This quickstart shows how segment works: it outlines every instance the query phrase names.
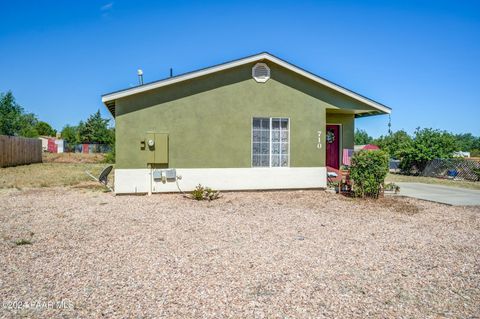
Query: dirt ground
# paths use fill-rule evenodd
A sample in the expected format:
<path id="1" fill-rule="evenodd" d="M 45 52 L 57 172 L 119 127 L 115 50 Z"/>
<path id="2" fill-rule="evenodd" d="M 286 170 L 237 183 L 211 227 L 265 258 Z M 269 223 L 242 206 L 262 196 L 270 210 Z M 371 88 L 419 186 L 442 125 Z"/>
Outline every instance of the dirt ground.
<path id="1" fill-rule="evenodd" d="M 87 175 L 85 171 L 92 173 L 95 177 L 99 175 L 103 168 L 112 164 L 72 163 L 39 163 L 14 167 L 0 168 L 0 189 L 5 188 L 15 188 L 19 190 L 33 188 L 37 188 L 59 186 L 73 186 L 91 182 L 92 178 Z M 109 176 L 110 184 L 113 184 L 113 171 Z"/>
<path id="2" fill-rule="evenodd" d="M 48 153 L 44 152 L 42 156 L 43 163 L 89 163 L 91 164 L 96 163 L 103 163 L 105 156 L 104 154 L 96 153 L 92 154 L 76 153 Z"/>
<path id="3" fill-rule="evenodd" d="M 251 192 L 224 193 L 221 199 L 211 202 L 196 202 L 177 194 L 146 196 L 117 196 L 77 186 L 26 190 L 0 189 L 0 298 L 3 303 L 0 313 L 2 317 L 49 318 L 225 318 L 367 318 L 476 318 L 480 316 L 480 207 L 453 207 L 405 198 L 387 198 L 377 202 L 350 199 L 322 191 Z"/>

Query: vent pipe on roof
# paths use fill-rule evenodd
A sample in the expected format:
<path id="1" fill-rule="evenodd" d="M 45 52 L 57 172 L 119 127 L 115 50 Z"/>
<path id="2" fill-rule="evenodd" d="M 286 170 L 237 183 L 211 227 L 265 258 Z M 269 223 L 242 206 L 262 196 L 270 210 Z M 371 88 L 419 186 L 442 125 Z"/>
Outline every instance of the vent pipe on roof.
<path id="1" fill-rule="evenodd" d="M 170 68 L 170 77 L 173 77 L 173 68 Z"/>
<path id="2" fill-rule="evenodd" d="M 139 85 L 143 85 L 143 71 L 140 69 L 138 69 L 137 72 L 139 83 Z"/>

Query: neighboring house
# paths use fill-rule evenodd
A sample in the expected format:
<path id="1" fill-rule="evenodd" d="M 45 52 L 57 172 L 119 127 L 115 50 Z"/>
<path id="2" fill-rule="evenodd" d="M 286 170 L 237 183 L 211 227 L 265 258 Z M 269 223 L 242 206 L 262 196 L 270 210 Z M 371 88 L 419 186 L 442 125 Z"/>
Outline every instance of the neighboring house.
<path id="1" fill-rule="evenodd" d="M 458 151 L 457 151 L 453 153 L 453 157 L 457 157 L 470 158 L 470 152 Z"/>
<path id="2" fill-rule="evenodd" d="M 49 137 L 41 136 L 39 138 L 42 142 L 42 151 L 45 152 L 48 150 L 48 143 Z"/>
<path id="3" fill-rule="evenodd" d="M 377 150 L 381 149 L 376 145 L 372 144 L 368 144 L 364 145 L 355 145 L 354 147 L 354 151 L 356 152 L 362 150 Z"/>
<path id="4" fill-rule="evenodd" d="M 63 153 L 64 151 L 64 140 L 59 138 L 46 136 L 42 136 L 38 138 L 42 141 L 42 149 L 44 152 L 57 153 Z"/>
<path id="5" fill-rule="evenodd" d="M 331 82 L 267 53 L 262 53 L 230 62 L 104 95 L 101 99 L 115 118 L 116 126 L 116 153 L 115 192 L 120 193 L 153 192 L 166 192 L 177 191 L 175 179 L 167 179 L 172 172 L 166 169 L 176 169 L 176 174 L 183 176 L 179 184 L 183 190 L 191 190 L 198 184 L 222 190 L 323 188 L 327 185 L 326 166 L 339 167 L 343 148 L 354 148 L 354 120 L 358 117 L 390 113 L 390 108 Z"/>

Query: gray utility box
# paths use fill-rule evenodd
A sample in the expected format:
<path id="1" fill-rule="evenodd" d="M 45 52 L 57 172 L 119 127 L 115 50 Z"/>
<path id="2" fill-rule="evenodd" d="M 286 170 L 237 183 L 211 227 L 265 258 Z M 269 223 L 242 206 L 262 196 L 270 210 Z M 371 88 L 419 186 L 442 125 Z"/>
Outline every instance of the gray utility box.
<path id="1" fill-rule="evenodd" d="M 161 180 L 162 182 L 171 181 L 175 181 L 177 176 L 176 175 L 176 170 L 174 169 L 155 169 L 153 172 L 153 179 L 156 180 Z"/>
<path id="2" fill-rule="evenodd" d="M 166 180 L 171 179 L 176 179 L 176 170 L 174 169 L 166 169 L 168 170 L 164 170 L 166 178 L 168 179 Z"/>
<path id="3" fill-rule="evenodd" d="M 162 175 L 162 174 L 161 170 L 159 170 L 155 169 L 153 172 L 153 179 L 157 180 L 160 179 L 161 179 Z"/>

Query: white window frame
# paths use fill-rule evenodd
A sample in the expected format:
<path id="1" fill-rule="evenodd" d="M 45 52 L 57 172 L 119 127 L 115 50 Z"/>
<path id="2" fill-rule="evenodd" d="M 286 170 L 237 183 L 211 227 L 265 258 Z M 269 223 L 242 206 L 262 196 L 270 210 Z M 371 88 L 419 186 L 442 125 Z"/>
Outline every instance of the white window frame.
<path id="1" fill-rule="evenodd" d="M 290 141 L 291 141 L 290 137 L 291 125 L 289 117 L 281 117 L 259 116 L 255 116 L 251 118 L 251 149 L 250 147 L 251 153 L 251 159 L 250 163 L 252 168 L 270 168 L 279 169 L 286 168 L 290 167 Z M 269 119 L 269 128 L 270 126 L 269 133 L 269 166 L 253 166 L 253 119 Z M 287 166 L 272 166 L 272 120 L 280 120 L 285 119 L 288 121 L 287 126 L 288 133 L 287 154 L 288 159 Z M 281 160 L 281 154 L 282 156 L 281 149 L 281 144 L 280 147 L 280 162 Z"/>

